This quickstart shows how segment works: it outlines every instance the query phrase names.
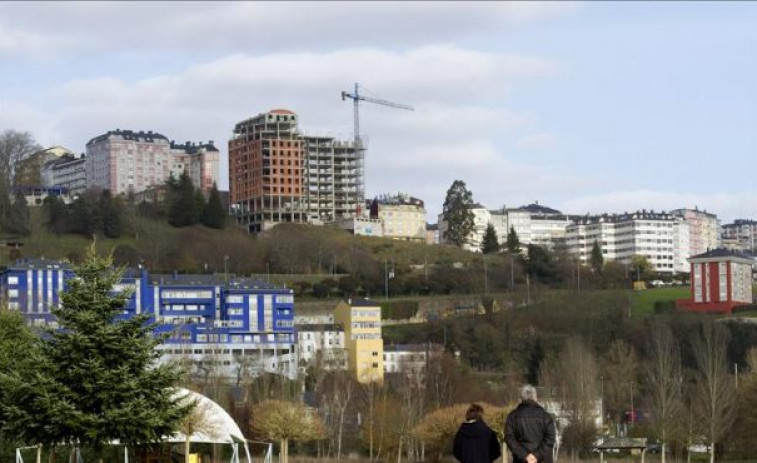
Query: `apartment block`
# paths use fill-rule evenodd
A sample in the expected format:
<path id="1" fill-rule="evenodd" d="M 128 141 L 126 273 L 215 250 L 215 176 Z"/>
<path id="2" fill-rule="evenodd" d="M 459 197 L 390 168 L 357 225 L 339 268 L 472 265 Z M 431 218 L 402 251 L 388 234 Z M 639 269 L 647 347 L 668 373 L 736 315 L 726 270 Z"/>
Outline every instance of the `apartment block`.
<path id="1" fill-rule="evenodd" d="M 370 204 L 370 217 L 381 221 L 383 228 L 383 237 L 411 241 L 424 242 L 426 238 L 426 211 L 422 200 L 401 193 L 396 195 L 384 195 L 373 200 Z"/>
<path id="2" fill-rule="evenodd" d="M 219 180 L 219 152 L 212 140 L 208 142 L 178 144 L 159 133 L 116 129 L 92 139 L 87 143 L 86 168 L 87 188 L 97 188 L 108 189 L 114 194 L 122 194 L 137 193 L 164 183 L 171 175 L 178 176 L 187 171 L 196 186 L 207 191 Z"/>
<path id="3" fill-rule="evenodd" d="M 343 325 L 345 343 L 348 359 L 348 369 L 357 381 L 363 383 L 377 382 L 382 383 L 384 374 L 383 355 L 383 341 L 381 329 L 381 308 L 379 304 L 368 299 L 349 299 L 338 304 L 334 312 L 334 322 Z"/>
<path id="4" fill-rule="evenodd" d="M 145 269 L 129 269 L 113 291 L 130 290 L 132 294 L 125 307 L 122 317 L 127 319 L 139 314 L 150 314 L 149 323 L 156 323 L 155 335 L 169 337 L 158 348 L 162 352 L 161 361 L 182 361 L 196 366 L 213 364 L 220 375 L 234 376 L 240 368 L 248 369 L 252 375 L 264 371 L 282 374 L 294 379 L 297 374 L 293 290 L 277 288 L 255 280 L 233 277 L 229 279 L 213 275 L 169 275 L 149 274 Z M 22 260 L 0 270 L 0 299 L 7 300 L 9 309 L 21 311 L 30 325 L 56 328 L 58 324 L 50 309 L 60 304 L 59 292 L 68 291 L 68 281 L 74 275 L 66 263 L 48 260 Z"/>
<path id="5" fill-rule="evenodd" d="M 722 237 L 730 243 L 732 249 L 743 252 L 757 253 L 757 221 L 746 219 L 738 219 L 731 223 L 722 226 Z"/>
<path id="6" fill-rule="evenodd" d="M 700 211 L 698 208 L 690 209 L 683 208 L 670 211 L 673 215 L 683 218 L 689 224 L 689 245 L 688 256 L 695 256 L 721 247 L 721 237 L 719 221 L 716 215 L 705 211 Z"/>
<path id="7" fill-rule="evenodd" d="M 67 154 L 58 158 L 49 161 L 45 163 L 41 170 L 42 184 L 47 187 L 62 187 L 66 189 L 72 197 L 82 194 L 86 189 L 86 157 L 72 154 Z"/>
<path id="8" fill-rule="evenodd" d="M 267 230 L 280 223 L 287 222 L 301 223 L 308 222 L 320 224 L 358 215 L 363 203 L 362 192 L 362 163 L 353 143 L 338 140 L 333 137 L 301 134 L 298 125 L 298 117 L 294 112 L 284 109 L 275 109 L 236 124 L 233 136 L 229 143 L 229 170 L 231 203 L 239 222 L 247 227 L 252 234 Z"/>
<path id="9" fill-rule="evenodd" d="M 471 233 L 464 248 L 473 252 L 480 252 L 484 234 L 488 224 L 492 225 L 496 231 L 499 242 L 504 245 L 511 226 L 517 234 L 522 247 L 532 244 L 552 248 L 556 242 L 564 239 L 567 226 L 571 223 L 572 217 L 566 215 L 557 210 L 534 203 L 517 208 L 502 208 L 498 210 L 489 210 L 479 204 L 474 204 L 471 210 L 474 215 L 474 229 Z M 444 236 L 447 226 L 441 213 L 438 220 L 440 240 L 445 243 Z"/>
<path id="10" fill-rule="evenodd" d="M 565 241 L 568 251 L 577 256 L 583 264 L 588 264 L 594 242 L 598 243 L 606 260 L 614 260 L 630 266 L 633 255 L 645 255 L 655 272 L 669 274 L 689 271 L 687 260 L 689 249 L 689 224 L 683 219 L 670 213 L 641 210 L 633 213 L 593 216 L 577 218 L 566 229 Z"/>
<path id="11" fill-rule="evenodd" d="M 21 186 L 39 186 L 44 184 L 42 176 L 42 172 L 43 166 L 47 163 L 67 156 L 71 156 L 72 152 L 66 148 L 58 145 L 56 145 L 35 152 L 20 160 L 15 167 L 16 171 L 16 179 L 15 184 Z"/>
<path id="12" fill-rule="evenodd" d="M 401 374 L 411 378 L 422 380 L 428 370 L 430 361 L 441 358 L 444 352 L 444 348 L 441 344 L 423 343 L 416 344 L 405 344 L 386 346 L 384 350 L 384 363 L 385 373 L 390 374 Z"/>

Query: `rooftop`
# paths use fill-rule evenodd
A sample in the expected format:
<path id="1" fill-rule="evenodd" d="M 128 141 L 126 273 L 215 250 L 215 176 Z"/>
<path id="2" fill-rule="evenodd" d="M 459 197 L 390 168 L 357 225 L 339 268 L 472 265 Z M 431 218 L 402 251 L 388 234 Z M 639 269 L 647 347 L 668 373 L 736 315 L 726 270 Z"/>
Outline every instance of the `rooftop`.
<path id="1" fill-rule="evenodd" d="M 88 145 L 100 142 L 116 137 L 125 140 L 130 140 L 146 142 L 154 142 L 157 140 L 163 140 L 168 141 L 167 137 L 159 133 L 150 131 L 146 132 L 142 131 L 136 132 L 137 131 L 116 129 L 109 131 L 106 133 L 93 138 L 85 145 L 90 146 Z"/>
<path id="2" fill-rule="evenodd" d="M 346 301 L 350 306 L 355 307 L 380 307 L 380 303 L 369 299 L 363 298 L 357 298 L 355 299 L 349 299 Z"/>
<path id="3" fill-rule="evenodd" d="M 341 324 L 327 323 L 322 323 L 318 324 L 304 324 L 296 326 L 299 332 L 314 332 L 337 331 L 343 331 L 343 327 Z"/>
<path id="4" fill-rule="evenodd" d="M 726 258 L 746 259 L 751 261 L 755 261 L 752 257 L 746 254 L 731 250 L 722 248 L 710 250 L 704 253 L 696 255 L 690 257 L 689 260 L 698 259 Z"/>
<path id="5" fill-rule="evenodd" d="M 524 206 L 522 206 L 516 209 L 517 210 L 530 212 L 536 214 L 562 214 L 561 211 L 537 204 L 539 203 L 537 202 Z"/>

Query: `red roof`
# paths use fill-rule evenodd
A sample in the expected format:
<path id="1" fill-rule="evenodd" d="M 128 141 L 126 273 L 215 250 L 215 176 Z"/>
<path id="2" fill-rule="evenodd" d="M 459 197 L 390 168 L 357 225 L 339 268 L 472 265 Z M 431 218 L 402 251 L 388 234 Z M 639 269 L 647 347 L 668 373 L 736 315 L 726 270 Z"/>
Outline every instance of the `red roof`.
<path id="1" fill-rule="evenodd" d="M 271 109 L 273 110 L 269 111 L 270 113 L 275 114 L 289 114 L 293 115 L 297 114 L 292 111 L 285 109 Z"/>

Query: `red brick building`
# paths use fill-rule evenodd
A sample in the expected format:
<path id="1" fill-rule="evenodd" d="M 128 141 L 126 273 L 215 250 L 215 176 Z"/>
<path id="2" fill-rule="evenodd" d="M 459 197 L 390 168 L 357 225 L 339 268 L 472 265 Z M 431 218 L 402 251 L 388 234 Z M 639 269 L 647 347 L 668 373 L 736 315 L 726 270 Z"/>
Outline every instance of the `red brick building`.
<path id="1" fill-rule="evenodd" d="M 753 303 L 752 284 L 752 267 L 755 263 L 754 259 L 746 255 L 724 249 L 716 249 L 688 258 L 691 268 L 691 298 L 677 301 L 677 306 L 684 310 L 715 313 L 732 313 L 735 306 Z"/>

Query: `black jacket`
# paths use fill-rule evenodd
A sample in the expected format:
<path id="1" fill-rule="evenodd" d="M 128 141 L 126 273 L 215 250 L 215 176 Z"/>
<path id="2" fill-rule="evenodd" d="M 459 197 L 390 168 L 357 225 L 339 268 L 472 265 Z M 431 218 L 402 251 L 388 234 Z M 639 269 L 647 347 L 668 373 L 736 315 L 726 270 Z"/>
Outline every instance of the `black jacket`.
<path id="1" fill-rule="evenodd" d="M 490 463 L 501 456 L 501 449 L 495 433 L 481 420 L 463 423 L 460 427 L 454 438 L 453 451 L 454 456 L 462 463 Z"/>
<path id="2" fill-rule="evenodd" d="M 505 440 L 513 456 L 514 463 L 522 463 L 526 461 L 526 456 L 530 453 L 534 454 L 538 462 L 553 463 L 552 451 L 555 444 L 556 436 L 555 424 L 551 415 L 535 402 L 530 400 L 523 402 L 512 412 L 507 416 L 505 435 Z"/>

